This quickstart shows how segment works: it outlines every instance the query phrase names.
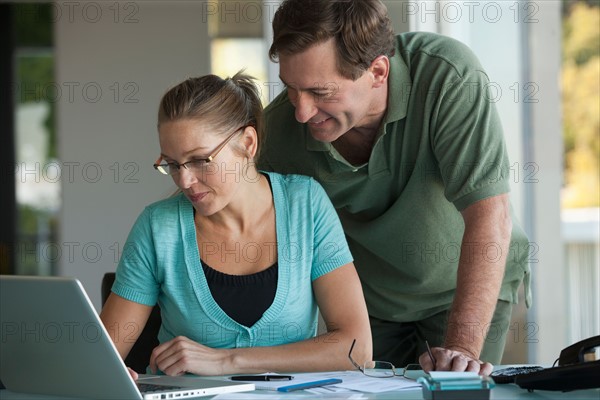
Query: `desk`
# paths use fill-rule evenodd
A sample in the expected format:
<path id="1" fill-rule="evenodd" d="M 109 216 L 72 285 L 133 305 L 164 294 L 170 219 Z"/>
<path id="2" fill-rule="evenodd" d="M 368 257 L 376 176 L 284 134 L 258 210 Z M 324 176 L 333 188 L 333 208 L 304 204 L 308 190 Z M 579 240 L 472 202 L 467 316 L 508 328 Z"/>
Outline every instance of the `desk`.
<path id="1" fill-rule="evenodd" d="M 515 385 L 508 384 L 506 385 L 498 385 L 491 391 L 491 400 L 507 400 L 511 399 L 522 400 L 551 399 L 596 400 L 600 399 L 600 389 L 583 390 L 565 393 L 548 391 L 535 391 L 531 394 Z M 378 394 L 362 394 L 359 400 L 401 400 L 405 399 L 409 400 L 423 400 L 421 390 L 408 390 L 406 391 L 390 392 Z M 5 400 L 67 400 L 62 397 L 16 393 L 5 390 L 0 390 L 0 399 Z M 299 392 L 280 394 L 278 396 L 276 392 L 260 391 L 253 392 L 244 392 L 252 397 L 261 394 L 266 398 L 279 399 L 314 399 L 315 395 Z M 329 396 L 323 395 L 319 396 L 324 398 L 339 399 L 349 398 L 358 394 L 345 394 L 347 395 L 338 394 Z M 243 399 L 243 392 L 231 397 L 232 398 Z M 202 399 L 209 399 L 209 397 L 202 397 Z"/>
<path id="2" fill-rule="evenodd" d="M 491 400 L 508 400 L 512 399 L 523 400 L 549 399 L 600 400 L 600 389 L 581 390 L 565 393 L 557 391 L 539 391 L 529 392 L 513 384 L 497 384 L 491 392 Z M 319 395 L 318 398 L 333 399 L 340 399 L 351 398 L 363 400 L 401 400 L 405 399 L 416 400 L 423 400 L 421 389 L 410 389 L 376 394 L 362 393 L 357 392 L 349 393 L 340 393 L 328 395 Z M 289 393 L 280 393 L 272 391 L 255 391 L 249 392 L 234 393 L 230 395 L 219 395 L 218 398 L 224 400 L 228 398 L 240 400 L 246 398 L 264 398 L 276 400 L 283 399 L 312 399 L 316 397 L 315 395 L 304 391 L 300 391 Z M 0 400 L 67 400 L 63 397 L 10 392 L 5 389 L 0 390 Z M 496 369 L 503 368 L 506 366 L 496 366 Z M 200 399 L 209 399 L 212 397 L 208 396 Z"/>

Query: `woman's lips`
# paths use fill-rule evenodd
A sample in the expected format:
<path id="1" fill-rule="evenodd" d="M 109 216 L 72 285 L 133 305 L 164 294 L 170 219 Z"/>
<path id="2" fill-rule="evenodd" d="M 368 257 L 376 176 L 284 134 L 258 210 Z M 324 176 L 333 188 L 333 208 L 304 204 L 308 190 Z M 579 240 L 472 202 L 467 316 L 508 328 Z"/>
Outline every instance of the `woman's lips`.
<path id="1" fill-rule="evenodd" d="M 202 200 L 208 193 L 209 192 L 204 192 L 200 193 L 192 194 L 187 195 L 191 202 L 196 203 Z"/>

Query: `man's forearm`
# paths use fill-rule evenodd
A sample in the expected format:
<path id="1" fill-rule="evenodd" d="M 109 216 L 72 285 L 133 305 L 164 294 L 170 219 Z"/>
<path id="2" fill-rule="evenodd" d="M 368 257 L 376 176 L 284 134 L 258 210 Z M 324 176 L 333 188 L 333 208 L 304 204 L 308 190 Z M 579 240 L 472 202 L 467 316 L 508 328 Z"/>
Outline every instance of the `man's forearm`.
<path id="1" fill-rule="evenodd" d="M 457 276 L 457 288 L 450 315 L 443 347 L 460 351 L 478 359 L 495 309 L 505 269 L 509 249 L 512 226 L 509 213 L 508 196 L 502 195 L 475 203 L 463 212 L 465 227 Z"/>

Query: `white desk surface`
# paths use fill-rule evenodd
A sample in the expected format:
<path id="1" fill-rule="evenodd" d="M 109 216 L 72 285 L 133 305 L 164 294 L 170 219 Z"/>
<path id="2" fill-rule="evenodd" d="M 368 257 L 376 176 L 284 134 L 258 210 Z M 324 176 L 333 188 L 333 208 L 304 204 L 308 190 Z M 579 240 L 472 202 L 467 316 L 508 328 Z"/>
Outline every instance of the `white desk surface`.
<path id="1" fill-rule="evenodd" d="M 317 395 L 302 391 L 287 393 L 280 393 L 272 391 L 258 391 L 235 393 L 228 395 L 221 395 L 217 397 L 222 400 L 233 399 L 255 399 L 262 398 L 270 400 L 311 399 L 316 397 L 328 399 L 374 400 L 400 400 L 404 399 L 417 400 L 424 399 L 420 388 L 374 394 L 356 392 L 350 393 L 342 393 L 327 395 Z M 502 400 L 515 399 L 520 400 L 555 399 L 600 400 L 600 389 L 579 390 L 565 393 L 558 391 L 539 391 L 529 392 L 513 384 L 497 384 L 491 391 L 491 400 Z M 0 400 L 68 400 L 61 396 L 54 396 L 12 392 L 3 388 L 0 392 Z M 206 396 L 199 399 L 210 399 L 212 396 Z M 495 369 L 503 368 L 506 366 L 498 365 Z"/>
<path id="2" fill-rule="evenodd" d="M 498 385 L 491 391 L 491 400 L 521 399 L 525 400 L 546 399 L 566 399 L 589 400 L 596 400 L 600 399 L 600 389 L 584 390 L 580 390 L 566 393 L 550 391 L 535 391 L 531 393 L 512 384 Z M 389 392 L 377 394 L 366 394 L 356 393 L 350 394 L 322 395 L 318 397 L 333 399 L 342 399 L 365 400 L 369 399 L 380 400 L 403 400 L 401 399 L 419 400 L 423 399 L 421 389 L 417 390 L 410 390 Z M 238 393 L 230 398 L 244 399 L 243 393 L 248 394 L 247 398 L 252 397 L 256 398 L 258 394 L 267 399 L 302 399 L 315 398 L 315 395 L 301 391 L 282 394 L 274 392 L 264 391 Z M 0 399 L 5 400 L 66 400 L 62 397 L 9 392 L 8 390 L 0 390 Z M 203 397 L 202 398 L 208 399 L 211 397 Z"/>
<path id="3" fill-rule="evenodd" d="M 564 393 L 551 391 L 535 391 L 531 393 L 512 384 L 507 384 L 503 385 L 498 385 L 491 391 L 491 400 L 521 399 L 525 400 L 548 399 L 566 399 L 589 400 L 596 400 L 600 399 L 600 389 L 582 390 Z M 332 399 L 373 400 L 400 400 L 404 399 L 417 400 L 423 399 L 421 389 L 417 390 L 412 390 L 389 392 L 377 394 L 366 394 L 356 393 L 324 395 L 319 395 L 319 398 Z M 316 397 L 315 395 L 301 391 L 290 393 L 280 393 L 264 391 L 249 392 L 239 393 L 231 397 L 239 399 L 254 397 L 253 398 L 261 397 L 267 399 L 312 399 Z M 0 399 L 5 400 L 67 400 L 63 397 L 36 395 L 11 392 L 7 390 L 0 390 Z M 211 397 L 202 397 L 202 399 L 208 399 Z M 250 396 L 241 396 L 245 393 Z"/>

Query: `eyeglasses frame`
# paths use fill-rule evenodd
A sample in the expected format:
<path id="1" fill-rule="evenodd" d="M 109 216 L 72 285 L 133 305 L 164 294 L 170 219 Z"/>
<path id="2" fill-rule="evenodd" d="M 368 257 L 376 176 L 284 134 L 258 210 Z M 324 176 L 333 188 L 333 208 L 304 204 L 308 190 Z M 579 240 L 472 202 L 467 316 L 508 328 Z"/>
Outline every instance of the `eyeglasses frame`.
<path id="1" fill-rule="evenodd" d="M 365 368 L 360 366 L 351 356 L 352 351 L 355 345 L 356 339 L 354 339 L 351 345 L 348 355 L 348 357 L 353 366 L 357 368 L 359 371 L 367 376 L 375 378 L 390 378 L 396 376 L 405 376 L 403 375 L 396 374 L 396 368 L 393 364 L 389 362 L 385 362 L 385 363 L 389 364 L 392 368 L 391 369 L 393 375 L 381 376 L 370 375 L 365 372 Z M 382 363 L 385 361 L 372 361 L 376 363 L 378 363 L 376 362 Z"/>
<path id="2" fill-rule="evenodd" d="M 235 130 L 222 142 L 218 146 L 207 158 L 203 159 L 198 159 L 180 164 L 176 162 L 161 164 L 163 160 L 162 154 L 156 161 L 153 165 L 154 169 L 155 169 L 162 174 L 167 175 L 174 175 L 169 173 L 165 167 L 170 167 L 171 164 L 177 168 L 177 174 L 182 167 L 189 170 L 186 164 L 193 163 L 201 162 L 203 161 L 207 164 L 213 161 L 216 156 L 220 153 L 234 136 L 242 129 L 244 129 L 251 125 L 245 125 L 240 127 Z"/>

